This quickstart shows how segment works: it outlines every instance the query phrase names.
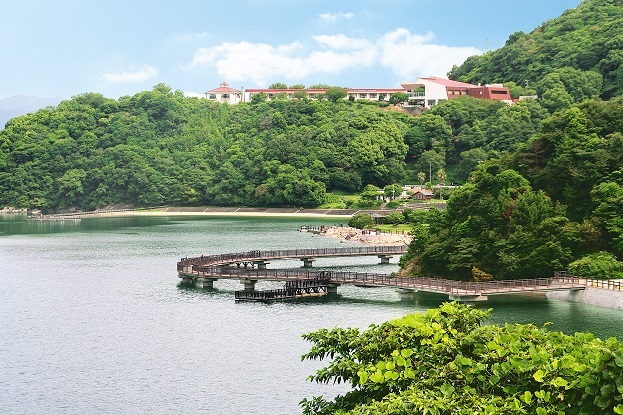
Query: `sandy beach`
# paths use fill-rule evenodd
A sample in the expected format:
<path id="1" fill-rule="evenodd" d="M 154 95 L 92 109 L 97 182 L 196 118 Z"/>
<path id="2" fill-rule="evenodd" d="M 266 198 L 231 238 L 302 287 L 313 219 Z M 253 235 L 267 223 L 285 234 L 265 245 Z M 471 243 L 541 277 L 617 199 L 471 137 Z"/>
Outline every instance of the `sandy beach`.
<path id="1" fill-rule="evenodd" d="M 141 210 L 125 209 L 75 214 L 79 216 L 115 216 L 148 215 L 155 216 L 159 215 L 174 216 L 233 216 L 256 217 L 298 217 L 321 218 L 340 218 L 346 221 L 354 214 L 358 212 L 357 210 L 290 209 L 284 208 L 224 208 L 202 207 L 171 207 L 167 208 L 149 209 Z"/>
<path id="2" fill-rule="evenodd" d="M 371 215 L 378 214 L 386 214 L 394 212 L 394 210 L 379 211 L 375 210 L 337 209 L 308 209 L 286 208 L 263 208 L 209 207 L 161 207 L 163 208 L 141 209 L 130 209 L 118 208 L 94 211 L 92 212 L 68 212 L 56 214 L 43 215 L 38 212 L 33 212 L 28 216 L 33 219 L 44 220 L 50 219 L 73 218 L 81 218 L 99 216 L 132 216 L 136 215 L 167 216 L 226 216 L 261 217 L 301 217 L 342 219 L 346 222 L 354 215 L 358 213 L 366 213 Z"/>

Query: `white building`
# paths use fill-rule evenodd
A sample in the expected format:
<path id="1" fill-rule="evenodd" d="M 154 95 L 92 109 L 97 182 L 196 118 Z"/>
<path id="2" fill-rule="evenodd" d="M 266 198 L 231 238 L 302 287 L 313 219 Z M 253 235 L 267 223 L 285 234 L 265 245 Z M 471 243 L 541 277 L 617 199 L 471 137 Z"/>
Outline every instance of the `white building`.
<path id="1" fill-rule="evenodd" d="M 482 99 L 489 99 L 512 103 L 509 89 L 501 85 L 475 85 L 431 76 L 426 78 L 421 78 L 414 82 L 406 82 L 401 84 L 402 88 L 345 88 L 347 94 L 346 99 L 378 101 L 389 101 L 392 94 L 399 92 L 407 93 L 410 97 L 405 106 L 419 106 L 425 108 L 429 108 L 443 101 L 464 96 L 469 96 Z M 264 93 L 269 101 L 280 96 L 291 99 L 303 92 L 308 99 L 315 99 L 326 93 L 328 89 L 255 89 L 239 90 L 231 88 L 227 83 L 223 82 L 219 87 L 206 92 L 206 99 L 217 102 L 225 102 L 231 104 L 237 104 L 241 102 L 251 102 L 252 97 L 257 94 Z"/>
<path id="2" fill-rule="evenodd" d="M 512 103 L 509 89 L 501 85 L 474 85 L 467 83 L 440 78 L 431 76 L 426 78 L 421 78 L 414 82 L 406 82 L 401 84 L 409 96 L 409 101 L 408 105 L 414 105 L 429 108 L 445 100 L 457 98 L 461 96 L 469 96 L 482 99 L 486 99 L 499 100 L 508 103 Z"/>
<path id="3" fill-rule="evenodd" d="M 241 91 L 231 88 L 227 83 L 222 82 L 219 87 L 205 92 L 206 99 L 213 101 L 220 102 L 225 102 L 231 104 L 237 104 L 241 102 L 243 96 Z"/>

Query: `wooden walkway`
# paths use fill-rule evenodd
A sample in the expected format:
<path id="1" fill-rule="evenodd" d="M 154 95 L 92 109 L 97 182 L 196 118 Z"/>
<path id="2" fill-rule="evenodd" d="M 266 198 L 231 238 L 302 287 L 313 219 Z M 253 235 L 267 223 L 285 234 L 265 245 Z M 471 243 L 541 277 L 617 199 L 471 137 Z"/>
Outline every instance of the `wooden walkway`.
<path id="1" fill-rule="evenodd" d="M 200 282 L 205 286 L 212 287 L 213 282 L 219 279 L 238 279 L 246 286 L 244 291 L 253 292 L 255 284 L 258 280 L 274 281 L 326 280 L 329 293 L 336 292 L 338 286 L 344 284 L 386 287 L 393 287 L 408 293 L 419 291 L 439 293 L 448 295 L 450 299 L 467 302 L 483 301 L 492 295 L 513 294 L 562 290 L 582 290 L 589 286 L 594 286 L 594 280 L 583 279 L 558 272 L 553 278 L 524 279 L 483 282 L 462 282 L 435 278 L 407 277 L 386 274 L 313 270 L 309 268 L 289 269 L 266 269 L 267 260 L 275 259 L 296 258 L 307 259 L 321 257 L 376 255 L 382 258 L 391 255 L 400 255 L 406 252 L 407 246 L 374 246 L 367 247 L 330 248 L 256 251 L 186 258 L 179 261 L 177 265 L 178 274 L 185 284 Z"/>

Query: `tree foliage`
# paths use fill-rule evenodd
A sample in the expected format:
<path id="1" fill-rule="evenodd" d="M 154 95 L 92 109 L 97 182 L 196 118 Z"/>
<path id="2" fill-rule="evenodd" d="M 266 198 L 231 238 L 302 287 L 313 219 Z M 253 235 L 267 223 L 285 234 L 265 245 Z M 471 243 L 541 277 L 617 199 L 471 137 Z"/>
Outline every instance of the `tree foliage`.
<path id="1" fill-rule="evenodd" d="M 621 70 L 623 61 L 623 3 L 619 0 L 583 0 L 577 8 L 565 11 L 560 17 L 546 21 L 530 33 L 518 32 L 512 34 L 502 48 L 477 56 L 471 56 L 462 65 L 453 67 L 448 75 L 452 79 L 473 83 L 502 83 L 511 82 L 515 85 L 521 85 L 538 83 L 544 95 L 543 83 L 552 81 L 551 76 L 558 77 L 562 84 L 562 88 L 556 87 L 556 95 L 552 89 L 548 89 L 548 95 L 570 98 L 575 102 L 597 94 L 606 99 L 623 94 L 623 74 Z"/>
<path id="2" fill-rule="evenodd" d="M 404 138 L 411 121 L 402 114 L 388 113 L 368 105 L 309 100 L 266 100 L 262 94 L 255 94 L 251 102 L 233 106 L 185 96 L 161 83 L 152 90 L 114 100 L 95 94 L 79 95 L 52 108 L 12 119 L 0 134 L 0 204 L 49 210 L 77 208 L 87 210 L 118 204 L 137 206 L 172 205 L 275 206 L 314 207 L 324 202 L 327 191 L 338 190 L 357 192 L 368 182 L 381 187 L 402 180 L 407 148 Z"/>
<path id="3" fill-rule="evenodd" d="M 438 308 L 422 313 L 408 315 L 361 331 L 355 328 L 322 329 L 302 336 L 312 343 L 311 350 L 302 358 L 312 360 L 329 360 L 328 364 L 311 376 L 309 380 L 325 383 L 332 382 L 350 384 L 351 390 L 330 400 L 317 397 L 301 401 L 304 415 L 344 414 L 355 415 L 388 414 L 471 414 L 492 415 L 525 414 L 623 414 L 622 374 L 623 362 L 623 344 L 614 338 L 603 341 L 588 333 L 569 335 L 528 324 L 508 324 L 502 327 L 484 324 L 490 312 L 454 303 L 445 303 Z"/>

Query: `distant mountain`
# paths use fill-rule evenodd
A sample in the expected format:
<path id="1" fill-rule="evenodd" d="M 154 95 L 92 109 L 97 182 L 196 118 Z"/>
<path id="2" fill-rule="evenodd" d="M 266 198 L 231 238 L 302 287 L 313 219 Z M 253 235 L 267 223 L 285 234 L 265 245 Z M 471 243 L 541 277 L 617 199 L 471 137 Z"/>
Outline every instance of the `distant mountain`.
<path id="1" fill-rule="evenodd" d="M 0 99 L 0 130 L 4 129 L 5 125 L 10 119 L 20 115 L 24 115 L 30 113 L 35 112 L 40 109 L 50 106 L 56 106 L 63 100 L 60 98 L 44 98 L 40 97 L 19 95 L 6 98 Z"/>
<path id="2" fill-rule="evenodd" d="M 519 85 L 536 84 L 547 75 L 562 68 L 568 68 L 599 73 L 603 78 L 601 97 L 607 99 L 623 94 L 623 0 L 583 0 L 578 7 L 566 11 L 559 17 L 545 22 L 528 34 L 520 31 L 511 35 L 503 47 L 483 54 L 469 57 L 462 65 L 454 67 L 447 76 L 451 79 L 472 83 L 502 83 L 513 82 Z M 505 19 L 510 16 L 500 16 Z"/>

